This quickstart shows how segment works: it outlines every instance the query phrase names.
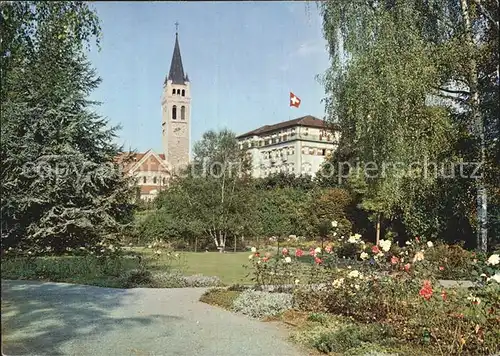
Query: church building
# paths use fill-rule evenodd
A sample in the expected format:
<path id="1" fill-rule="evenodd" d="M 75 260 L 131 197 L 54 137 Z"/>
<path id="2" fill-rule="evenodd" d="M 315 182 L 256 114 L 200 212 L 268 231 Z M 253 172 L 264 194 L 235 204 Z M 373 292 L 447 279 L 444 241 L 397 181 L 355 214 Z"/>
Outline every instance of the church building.
<path id="1" fill-rule="evenodd" d="M 191 95 L 189 78 L 183 67 L 178 36 L 176 31 L 175 44 L 169 71 L 163 83 L 163 91 L 161 99 L 162 118 L 161 122 L 162 142 L 163 153 L 157 153 L 150 149 L 143 153 L 136 153 L 132 155 L 131 162 L 122 165 L 126 174 L 134 176 L 139 190 L 139 195 L 142 200 L 152 201 L 162 189 L 166 188 L 171 177 L 176 171 L 189 163 L 190 151 L 191 113 Z"/>

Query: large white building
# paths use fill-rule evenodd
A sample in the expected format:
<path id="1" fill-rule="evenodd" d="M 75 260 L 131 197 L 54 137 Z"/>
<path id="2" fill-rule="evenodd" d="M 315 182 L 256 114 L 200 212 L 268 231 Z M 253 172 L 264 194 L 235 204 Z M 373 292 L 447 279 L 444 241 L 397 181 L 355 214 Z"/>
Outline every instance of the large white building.
<path id="1" fill-rule="evenodd" d="M 339 131 L 331 128 L 326 125 L 325 121 L 309 115 L 272 125 L 266 125 L 241 135 L 237 137 L 241 148 L 247 151 L 250 156 L 252 165 L 252 176 L 258 178 L 281 172 L 291 173 L 297 175 L 306 174 L 315 176 L 325 159 L 337 148 L 340 135 Z"/>

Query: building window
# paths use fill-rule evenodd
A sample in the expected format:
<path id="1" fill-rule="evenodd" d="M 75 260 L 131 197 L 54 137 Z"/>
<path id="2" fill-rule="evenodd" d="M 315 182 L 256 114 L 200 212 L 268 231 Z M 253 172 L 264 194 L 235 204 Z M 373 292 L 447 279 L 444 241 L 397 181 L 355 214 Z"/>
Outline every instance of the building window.
<path id="1" fill-rule="evenodd" d="M 145 177 L 143 177 L 143 183 L 145 184 L 147 182 L 147 178 Z"/>
<path id="2" fill-rule="evenodd" d="M 153 184 L 156 184 L 157 182 L 157 177 L 153 177 Z"/>
<path id="3" fill-rule="evenodd" d="M 185 94 L 185 90 L 183 89 L 181 93 L 183 94 L 181 94 L 184 98 Z"/>
<path id="4" fill-rule="evenodd" d="M 172 95 L 175 95 L 176 91 L 175 89 L 172 89 Z"/>
<path id="5" fill-rule="evenodd" d="M 283 135 L 283 141 L 286 141 L 287 139 L 287 135 L 285 135 L 287 134 Z"/>
<path id="6" fill-rule="evenodd" d="M 164 178 L 162 178 L 162 182 L 164 186 L 166 183 L 166 179 Z"/>
<path id="7" fill-rule="evenodd" d="M 172 108 L 172 120 L 176 120 L 177 118 L 177 107 L 174 105 Z"/>
<path id="8" fill-rule="evenodd" d="M 185 120 L 185 113 L 186 109 L 185 111 L 185 106 L 182 106 L 181 109 L 181 120 Z"/>
<path id="9" fill-rule="evenodd" d="M 177 89 L 177 93 L 179 96 L 181 91 L 179 90 L 181 89 Z"/>
<path id="10" fill-rule="evenodd" d="M 326 149 L 322 149 L 322 156 L 325 156 L 326 154 Z"/>

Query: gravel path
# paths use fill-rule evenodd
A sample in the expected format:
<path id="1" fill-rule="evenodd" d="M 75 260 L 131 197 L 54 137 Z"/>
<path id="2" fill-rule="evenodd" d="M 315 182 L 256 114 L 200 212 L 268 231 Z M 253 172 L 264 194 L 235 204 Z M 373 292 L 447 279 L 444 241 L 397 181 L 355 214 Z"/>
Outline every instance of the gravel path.
<path id="1" fill-rule="evenodd" d="M 205 289 L 195 288 L 171 289 L 117 289 L 56 283 L 17 281 L 2 281 L 2 355 L 133 355 L 137 356 L 154 355 L 259 356 L 263 355 L 292 356 L 307 354 L 286 342 L 287 332 L 275 323 L 264 323 L 211 306 L 197 301 Z"/>

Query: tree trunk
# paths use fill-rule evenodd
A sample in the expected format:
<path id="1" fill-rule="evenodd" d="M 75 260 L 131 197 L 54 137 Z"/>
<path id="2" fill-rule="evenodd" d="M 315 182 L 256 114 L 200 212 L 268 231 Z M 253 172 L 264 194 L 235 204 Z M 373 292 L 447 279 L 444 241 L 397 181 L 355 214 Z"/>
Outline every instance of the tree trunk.
<path id="1" fill-rule="evenodd" d="M 478 71 L 476 59 L 472 56 L 469 60 L 469 76 L 468 80 L 470 89 L 470 103 L 475 133 L 479 146 L 479 152 L 478 156 L 480 167 L 476 181 L 477 196 L 476 200 L 477 222 L 477 249 L 483 252 L 487 252 L 487 193 L 484 180 L 484 168 L 486 155 L 484 131 L 484 127 L 483 120 L 480 108 L 480 100 L 478 86 Z M 467 45 L 470 53 L 474 55 L 477 51 L 474 44 L 472 30 L 470 15 L 467 0 L 461 0 L 461 5 L 462 15 L 464 19 L 465 32 Z"/>
<path id="2" fill-rule="evenodd" d="M 198 240 L 198 236 L 196 236 L 195 239 L 195 243 L 194 252 L 196 253 L 197 252 Z"/>
<path id="3" fill-rule="evenodd" d="M 380 240 L 381 221 L 381 213 L 378 213 L 377 215 L 376 232 L 376 245 L 378 245 Z"/>

